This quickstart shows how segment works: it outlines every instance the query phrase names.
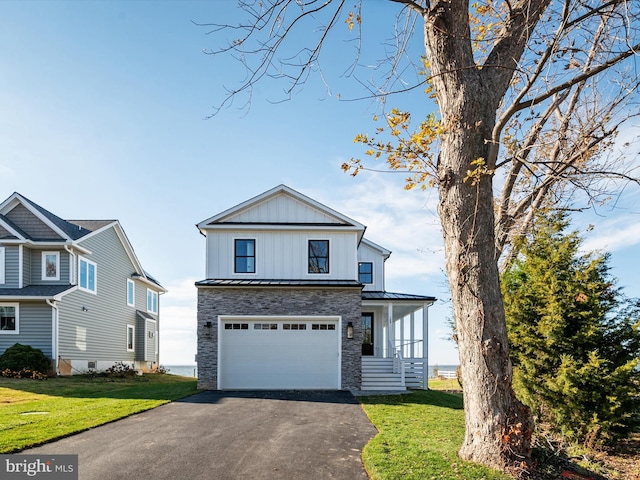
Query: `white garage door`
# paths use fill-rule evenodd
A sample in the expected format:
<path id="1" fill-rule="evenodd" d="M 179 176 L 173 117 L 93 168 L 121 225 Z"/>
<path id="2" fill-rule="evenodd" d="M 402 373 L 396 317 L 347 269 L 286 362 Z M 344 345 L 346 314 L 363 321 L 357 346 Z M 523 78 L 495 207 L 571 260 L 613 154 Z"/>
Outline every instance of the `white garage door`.
<path id="1" fill-rule="evenodd" d="M 338 319 L 274 318 L 247 319 L 235 317 L 222 319 L 220 323 L 219 350 L 219 388 L 227 390 L 240 389 L 340 389 L 340 329 Z"/>

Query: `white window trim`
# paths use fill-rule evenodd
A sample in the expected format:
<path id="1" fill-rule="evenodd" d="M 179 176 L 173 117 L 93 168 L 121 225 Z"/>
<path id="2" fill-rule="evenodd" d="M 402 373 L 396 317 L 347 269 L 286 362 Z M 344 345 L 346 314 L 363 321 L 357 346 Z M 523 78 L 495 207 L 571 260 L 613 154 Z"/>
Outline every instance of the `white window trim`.
<path id="1" fill-rule="evenodd" d="M 126 344 L 127 352 L 135 352 L 135 326 L 133 325 L 127 324 L 126 329 Z M 132 332 L 132 340 L 133 338 L 132 344 L 132 348 L 129 348 L 129 330 L 133 331 Z"/>
<path id="2" fill-rule="evenodd" d="M 158 292 L 156 292 L 150 289 L 147 289 L 147 312 L 150 313 L 158 315 L 158 305 L 159 299 Z M 156 309 L 154 310 L 149 308 L 149 296 L 150 294 L 156 299 L 155 304 Z M 153 300 L 151 303 L 153 304 Z"/>
<path id="3" fill-rule="evenodd" d="M 82 256 L 78 256 L 78 288 L 83 291 L 94 294 L 97 294 L 97 263 L 93 262 Z M 81 280 L 81 262 L 85 261 L 88 265 L 94 265 L 94 290 L 84 287 L 80 284 Z M 89 278 L 87 270 L 87 282 Z"/>
<path id="4" fill-rule="evenodd" d="M 43 281 L 60 281 L 60 252 L 54 251 L 42 251 L 42 261 L 41 272 Z M 46 274 L 46 257 L 51 255 L 55 256 L 56 260 L 55 259 L 56 267 L 56 273 L 55 277 L 48 277 Z"/>
<path id="5" fill-rule="evenodd" d="M 126 292 L 126 301 L 128 306 L 135 307 L 135 283 L 132 279 L 127 279 Z M 129 285 L 133 286 L 132 287 L 132 302 L 129 301 Z"/>
<path id="6" fill-rule="evenodd" d="M 6 267 L 5 256 L 5 249 L 4 247 L 0 247 L 0 284 L 5 284 L 5 271 Z"/>
<path id="7" fill-rule="evenodd" d="M 9 307 L 15 307 L 15 330 L 0 330 L 0 335 L 19 335 L 19 303 L 0 303 L 0 306 Z"/>

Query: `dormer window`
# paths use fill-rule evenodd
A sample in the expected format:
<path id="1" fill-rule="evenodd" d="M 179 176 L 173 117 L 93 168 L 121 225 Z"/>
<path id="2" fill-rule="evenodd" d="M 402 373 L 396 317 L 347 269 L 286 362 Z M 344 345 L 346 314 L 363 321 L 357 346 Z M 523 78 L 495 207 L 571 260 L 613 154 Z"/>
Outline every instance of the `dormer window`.
<path id="1" fill-rule="evenodd" d="M 235 260 L 234 273 L 255 273 L 255 239 L 235 239 Z"/>
<path id="2" fill-rule="evenodd" d="M 370 262 L 360 262 L 358 265 L 359 282 L 363 284 L 373 284 L 373 264 Z"/>
<path id="3" fill-rule="evenodd" d="M 60 279 L 60 256 L 59 252 L 42 252 L 42 280 L 56 281 Z"/>
<path id="4" fill-rule="evenodd" d="M 329 240 L 309 240 L 308 245 L 308 273 L 313 274 L 329 274 Z"/>

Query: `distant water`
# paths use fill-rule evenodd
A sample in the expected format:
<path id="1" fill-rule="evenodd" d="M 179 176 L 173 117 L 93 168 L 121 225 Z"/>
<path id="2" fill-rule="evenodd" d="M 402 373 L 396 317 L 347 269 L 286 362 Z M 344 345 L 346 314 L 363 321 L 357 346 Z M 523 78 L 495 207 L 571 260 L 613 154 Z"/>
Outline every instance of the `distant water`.
<path id="1" fill-rule="evenodd" d="M 458 367 L 458 365 L 429 365 L 429 378 L 434 378 L 435 376 L 435 368 L 439 371 L 445 371 L 449 372 L 451 371 L 455 372 Z"/>
<path id="2" fill-rule="evenodd" d="M 165 366 L 169 371 L 168 373 L 170 374 L 189 377 L 197 377 L 197 369 L 196 365 L 169 365 Z M 429 377 L 431 378 L 435 377 L 435 371 L 436 367 L 439 371 L 456 371 L 458 365 L 429 365 Z"/>
<path id="3" fill-rule="evenodd" d="M 197 369 L 196 365 L 167 365 L 163 367 L 167 369 L 169 374 L 170 374 L 188 377 L 197 377 Z"/>

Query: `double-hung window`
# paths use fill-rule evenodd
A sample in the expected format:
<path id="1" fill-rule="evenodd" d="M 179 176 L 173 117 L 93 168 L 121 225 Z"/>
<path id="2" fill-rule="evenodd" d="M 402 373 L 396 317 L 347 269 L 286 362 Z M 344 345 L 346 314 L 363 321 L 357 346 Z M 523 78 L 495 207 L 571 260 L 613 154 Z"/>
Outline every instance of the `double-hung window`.
<path id="1" fill-rule="evenodd" d="M 129 279 L 127 279 L 127 288 L 126 292 L 127 304 L 129 306 L 135 307 L 135 284 L 133 280 Z"/>
<path id="2" fill-rule="evenodd" d="M 255 239 L 235 239 L 234 268 L 234 273 L 255 273 Z"/>
<path id="3" fill-rule="evenodd" d="M 96 293 L 97 285 L 97 267 L 96 263 L 90 261 L 83 257 L 79 257 L 78 267 L 79 279 L 78 285 L 80 289 L 92 293 Z"/>
<path id="4" fill-rule="evenodd" d="M 147 289 L 147 312 L 155 314 L 159 313 L 158 312 L 158 293 L 149 289 Z"/>
<path id="5" fill-rule="evenodd" d="M 370 262 L 361 262 L 358 264 L 359 276 L 359 282 L 363 284 L 373 284 L 373 264 Z"/>
<path id="6" fill-rule="evenodd" d="M 18 304 L 6 303 L 0 303 L 0 334 L 19 334 L 19 308 Z"/>
<path id="7" fill-rule="evenodd" d="M 308 273 L 313 274 L 325 274 L 329 273 L 329 240 L 308 240 Z"/>
<path id="8" fill-rule="evenodd" d="M 59 252 L 42 252 L 42 280 L 51 280 L 56 281 L 60 279 L 60 256 Z"/>

